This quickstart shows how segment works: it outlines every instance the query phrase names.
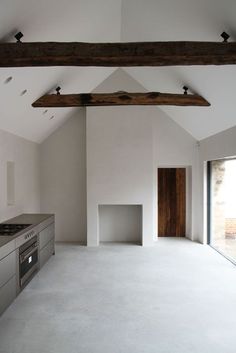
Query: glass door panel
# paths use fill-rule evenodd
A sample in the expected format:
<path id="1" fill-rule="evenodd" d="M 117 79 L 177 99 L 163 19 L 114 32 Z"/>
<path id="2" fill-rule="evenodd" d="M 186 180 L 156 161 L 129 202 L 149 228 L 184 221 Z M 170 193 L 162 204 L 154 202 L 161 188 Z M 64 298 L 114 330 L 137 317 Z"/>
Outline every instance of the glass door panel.
<path id="1" fill-rule="evenodd" d="M 210 162 L 210 197 L 209 203 L 210 213 L 209 241 L 210 245 L 227 257 L 230 258 L 236 262 L 236 159 L 230 159 L 228 160 L 219 160 Z"/>

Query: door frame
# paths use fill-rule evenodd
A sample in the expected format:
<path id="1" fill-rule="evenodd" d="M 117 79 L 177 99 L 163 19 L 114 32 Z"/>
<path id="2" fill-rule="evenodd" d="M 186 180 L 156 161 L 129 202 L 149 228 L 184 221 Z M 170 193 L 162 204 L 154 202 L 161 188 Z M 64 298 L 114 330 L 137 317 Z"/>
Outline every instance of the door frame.
<path id="1" fill-rule="evenodd" d="M 186 171 L 186 223 L 185 225 L 186 229 L 186 233 L 185 238 L 187 238 L 191 240 L 193 240 L 192 224 L 192 166 L 190 165 L 179 165 L 176 164 L 172 165 L 158 165 L 156 169 L 156 178 L 155 176 L 156 183 L 155 181 L 156 189 L 155 193 L 156 195 L 156 228 L 157 238 L 159 238 L 158 231 L 158 169 L 165 168 L 184 168 Z"/>

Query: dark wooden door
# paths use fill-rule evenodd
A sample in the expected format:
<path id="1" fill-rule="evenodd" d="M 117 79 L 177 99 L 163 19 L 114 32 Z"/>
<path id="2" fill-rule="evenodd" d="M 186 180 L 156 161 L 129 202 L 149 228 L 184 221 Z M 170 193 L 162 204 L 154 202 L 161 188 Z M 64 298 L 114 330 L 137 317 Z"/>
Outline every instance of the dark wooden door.
<path id="1" fill-rule="evenodd" d="M 184 237 L 186 230 L 186 168 L 159 168 L 158 171 L 158 235 L 162 237 L 167 236 L 173 236 Z"/>

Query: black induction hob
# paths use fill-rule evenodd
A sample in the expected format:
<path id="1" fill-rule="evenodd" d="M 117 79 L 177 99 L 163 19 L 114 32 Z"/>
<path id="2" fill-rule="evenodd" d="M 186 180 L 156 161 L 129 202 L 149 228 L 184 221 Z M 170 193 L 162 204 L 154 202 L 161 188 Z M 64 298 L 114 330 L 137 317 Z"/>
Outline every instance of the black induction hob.
<path id="1" fill-rule="evenodd" d="M 30 226 L 32 224 L 0 224 L 0 236 L 12 236 L 16 234 L 26 228 Z"/>

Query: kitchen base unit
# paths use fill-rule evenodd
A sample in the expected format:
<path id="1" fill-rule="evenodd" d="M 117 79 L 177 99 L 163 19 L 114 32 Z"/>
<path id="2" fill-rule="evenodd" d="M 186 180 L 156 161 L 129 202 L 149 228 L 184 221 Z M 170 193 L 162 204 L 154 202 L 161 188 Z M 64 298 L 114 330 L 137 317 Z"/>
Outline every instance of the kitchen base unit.
<path id="1" fill-rule="evenodd" d="M 0 224 L 0 316 L 15 298 L 29 282 L 38 271 L 49 259 L 55 252 L 55 220 L 54 215 L 48 214 L 23 214 Z"/>
<path id="2" fill-rule="evenodd" d="M 11 304 L 16 297 L 16 276 L 13 276 L 4 286 L 0 288 L 0 315 L 4 312 L 7 307 Z"/>
<path id="3" fill-rule="evenodd" d="M 8 243 L 0 248 L 0 314 L 9 306 L 16 296 L 16 253 L 14 243 L 14 241 Z"/>
<path id="4" fill-rule="evenodd" d="M 55 223 L 53 222 L 48 224 L 47 225 L 47 226 L 39 232 L 39 248 L 40 250 L 39 255 L 40 269 L 46 263 L 51 256 L 55 254 Z"/>

